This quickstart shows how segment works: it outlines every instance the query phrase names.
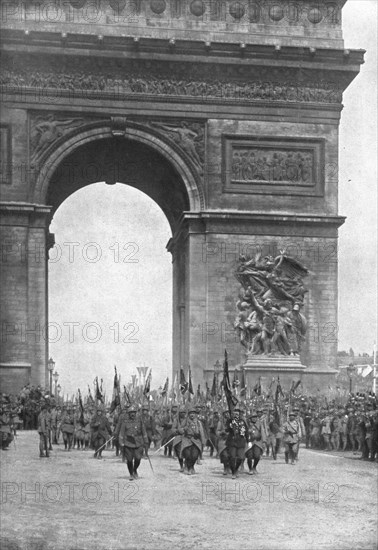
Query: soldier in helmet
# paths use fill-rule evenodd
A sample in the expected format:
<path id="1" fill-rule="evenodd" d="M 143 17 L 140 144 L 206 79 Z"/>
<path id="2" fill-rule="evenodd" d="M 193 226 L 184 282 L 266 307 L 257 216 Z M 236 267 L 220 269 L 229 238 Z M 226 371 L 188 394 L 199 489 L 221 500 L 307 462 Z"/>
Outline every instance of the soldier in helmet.
<path id="1" fill-rule="evenodd" d="M 206 438 L 202 423 L 198 418 L 197 408 L 191 408 L 188 412 L 188 417 L 184 425 L 177 430 L 179 434 L 183 435 L 181 443 L 181 456 L 185 461 L 186 472 L 189 476 L 195 474 L 194 465 L 202 454 L 203 448 L 206 443 Z"/>
<path id="2" fill-rule="evenodd" d="M 245 447 L 248 440 L 248 428 L 242 417 L 243 411 L 240 407 L 236 407 L 233 412 L 231 419 L 227 421 L 226 429 L 227 435 L 226 445 L 228 450 L 229 460 L 233 479 L 238 476 L 238 471 L 245 457 Z"/>
<path id="3" fill-rule="evenodd" d="M 263 453 L 265 444 L 267 439 L 267 435 L 265 431 L 264 423 L 258 418 L 257 412 L 252 412 L 249 417 L 248 428 L 248 437 L 249 441 L 248 445 L 248 449 L 245 454 L 247 461 L 250 475 L 257 473 L 257 466 Z"/>
<path id="4" fill-rule="evenodd" d="M 49 418 L 48 409 L 45 404 L 41 406 L 41 410 L 38 416 L 38 432 L 40 436 L 40 441 L 39 445 L 40 453 L 40 457 L 49 457 L 48 447 L 49 435 Z"/>
<path id="5" fill-rule="evenodd" d="M 7 449 L 10 444 L 14 438 L 11 432 L 11 427 L 10 406 L 6 405 L 2 407 L 0 418 L 0 429 L 1 445 L 1 449 L 3 450 Z"/>
<path id="6" fill-rule="evenodd" d="M 143 451 L 148 445 L 148 436 L 142 419 L 137 417 L 137 410 L 134 406 L 130 406 L 127 412 L 127 416 L 121 415 L 118 436 L 119 443 L 122 450 L 122 454 L 125 458 L 130 476 L 130 481 L 138 478 L 138 474 L 137 471 L 143 455 Z"/>
<path id="7" fill-rule="evenodd" d="M 175 436 L 172 444 L 173 448 L 175 454 L 178 459 L 180 466 L 180 472 L 184 473 L 184 460 L 181 455 L 181 444 L 183 436 L 183 429 L 186 422 L 186 410 L 179 410 L 178 416 L 176 418 L 173 423 L 172 428 L 174 436 Z"/>
<path id="8" fill-rule="evenodd" d="M 92 438 L 92 443 L 95 451 L 94 458 L 101 458 L 103 449 L 106 442 L 108 438 L 112 436 L 112 431 L 107 417 L 104 413 L 103 407 L 99 406 L 91 422 Z"/>
<path id="9" fill-rule="evenodd" d="M 72 447 L 74 430 L 75 430 L 75 422 L 72 407 L 69 405 L 63 413 L 61 421 L 61 429 L 63 436 L 64 445 L 66 450 L 70 451 Z"/>
<path id="10" fill-rule="evenodd" d="M 219 419 L 216 431 L 218 443 L 218 450 L 220 461 L 223 465 L 224 468 L 223 475 L 227 475 L 231 473 L 230 464 L 230 459 L 228 449 L 226 444 L 227 440 L 227 434 L 226 430 L 227 422 L 229 419 L 229 411 L 223 411 L 222 417 Z"/>
<path id="11" fill-rule="evenodd" d="M 296 418 L 296 413 L 293 411 L 289 411 L 289 419 L 284 423 L 283 428 L 284 435 L 285 457 L 285 461 L 287 465 L 290 459 L 293 466 L 297 455 L 297 449 L 299 445 L 300 433 L 300 426 Z"/>
<path id="12" fill-rule="evenodd" d="M 145 450 L 145 455 L 147 455 L 149 449 L 152 441 L 157 434 L 154 417 L 150 414 L 150 410 L 148 405 L 146 405 L 142 407 L 142 420 L 147 434 L 148 442 L 147 446 Z"/>

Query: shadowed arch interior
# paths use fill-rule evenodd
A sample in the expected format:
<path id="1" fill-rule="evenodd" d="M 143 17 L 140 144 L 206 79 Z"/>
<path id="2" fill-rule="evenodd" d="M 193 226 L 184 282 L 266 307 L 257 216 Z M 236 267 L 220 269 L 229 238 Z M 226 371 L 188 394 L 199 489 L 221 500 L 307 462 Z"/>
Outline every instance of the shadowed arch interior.
<path id="1" fill-rule="evenodd" d="M 150 196 L 162 208 L 174 232 L 183 211 L 190 209 L 189 199 L 186 188 L 182 179 L 170 162 L 161 154 L 144 144 L 133 140 L 115 137 L 92 141 L 78 147 L 66 157 L 54 172 L 49 185 L 47 197 L 47 204 L 51 205 L 54 212 L 66 198 L 79 189 L 87 185 L 101 181 L 111 184 L 118 182 L 126 184 L 136 188 Z"/>

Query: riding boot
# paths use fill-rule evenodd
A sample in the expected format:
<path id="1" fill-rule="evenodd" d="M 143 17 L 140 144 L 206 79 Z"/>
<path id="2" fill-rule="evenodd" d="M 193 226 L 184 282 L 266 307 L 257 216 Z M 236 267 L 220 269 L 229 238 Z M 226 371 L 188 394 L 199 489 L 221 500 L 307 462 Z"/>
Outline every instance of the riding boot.
<path id="1" fill-rule="evenodd" d="M 133 475 L 136 480 L 138 477 L 137 470 L 140 464 L 140 459 L 134 459 L 133 470 Z"/>

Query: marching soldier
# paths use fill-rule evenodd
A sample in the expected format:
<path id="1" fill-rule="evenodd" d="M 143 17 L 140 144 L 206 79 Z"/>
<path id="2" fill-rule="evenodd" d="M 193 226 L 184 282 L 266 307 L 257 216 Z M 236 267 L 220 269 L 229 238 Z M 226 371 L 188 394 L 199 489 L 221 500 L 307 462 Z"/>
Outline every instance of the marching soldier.
<path id="1" fill-rule="evenodd" d="M 52 444 L 57 445 L 58 443 L 57 439 L 58 419 L 58 414 L 56 405 L 54 404 L 51 409 L 50 415 L 51 419 L 51 434 Z"/>
<path id="2" fill-rule="evenodd" d="M 229 419 L 229 413 L 227 410 L 223 412 L 222 416 L 219 420 L 217 427 L 216 432 L 218 443 L 218 452 L 220 461 L 224 468 L 223 475 L 227 475 L 231 473 L 230 464 L 230 458 L 229 453 L 226 442 L 227 442 L 227 434 L 226 429 L 227 423 Z"/>
<path id="3" fill-rule="evenodd" d="M 148 442 L 146 452 L 145 454 L 147 455 L 148 451 L 153 440 L 157 433 L 155 425 L 155 421 L 153 417 L 150 413 L 149 406 L 147 405 L 142 407 L 142 419 L 147 435 Z"/>
<path id="4" fill-rule="evenodd" d="M 184 471 L 184 460 L 181 455 L 181 444 L 183 436 L 182 434 L 184 426 L 186 423 L 186 414 L 185 410 L 180 410 L 177 417 L 175 419 L 172 426 L 172 430 L 175 437 L 172 444 L 174 452 L 179 462 L 180 466 L 180 472 L 183 473 Z"/>
<path id="5" fill-rule="evenodd" d="M 299 445 L 300 431 L 300 425 L 296 419 L 296 415 L 293 411 L 289 411 L 289 420 L 285 422 L 283 426 L 284 435 L 285 457 L 285 461 L 287 465 L 290 459 L 293 466 L 297 455 L 297 449 Z"/>
<path id="6" fill-rule="evenodd" d="M 162 425 L 163 430 L 162 433 L 162 437 L 161 444 L 165 445 L 164 450 L 164 456 L 169 456 L 167 457 L 172 458 L 172 442 L 168 443 L 173 436 L 172 427 L 174 418 L 176 417 L 178 410 L 178 405 L 172 405 L 170 412 L 168 408 L 167 408 L 164 414 L 163 412 Z"/>
<path id="7" fill-rule="evenodd" d="M 40 450 L 40 457 L 49 457 L 48 446 L 50 428 L 49 414 L 46 405 L 42 405 L 41 410 L 38 416 L 38 432 L 40 436 L 39 448 Z"/>
<path id="8" fill-rule="evenodd" d="M 186 474 L 190 475 L 195 474 L 194 465 L 202 453 L 203 448 L 206 442 L 206 439 L 202 423 L 197 416 L 197 411 L 195 408 L 191 408 L 188 413 L 188 417 L 183 427 L 178 428 L 178 432 L 183 435 L 181 443 L 181 456 L 185 461 Z"/>
<path id="9" fill-rule="evenodd" d="M 92 443 L 95 451 L 94 458 L 101 459 L 102 455 L 103 448 L 109 436 L 112 437 L 112 431 L 110 426 L 109 421 L 104 412 L 103 408 L 99 406 L 91 422 L 92 439 Z"/>
<path id="10" fill-rule="evenodd" d="M 213 456 L 215 450 L 217 457 L 218 455 L 218 437 L 216 432 L 219 421 L 219 413 L 215 410 L 211 417 L 208 424 L 208 429 L 209 433 L 208 440 L 210 444 L 210 457 L 214 457 Z"/>
<path id="11" fill-rule="evenodd" d="M 11 425 L 11 418 L 9 412 L 9 406 L 2 407 L 2 413 L 0 417 L 0 425 L 1 447 L 2 450 L 6 450 L 14 438 L 12 434 Z"/>
<path id="12" fill-rule="evenodd" d="M 137 411 L 135 407 L 131 406 L 127 412 L 127 416 L 121 416 L 119 422 L 119 428 L 118 437 L 119 443 L 122 449 L 122 454 L 125 458 L 130 476 L 129 478 L 130 482 L 139 477 L 137 471 L 143 455 L 144 448 L 148 449 L 148 440 L 147 433 L 141 418 L 137 418 Z"/>
<path id="13" fill-rule="evenodd" d="M 267 436 L 263 422 L 259 419 L 256 412 L 252 412 L 249 417 L 248 430 L 248 437 L 249 441 L 248 445 L 248 449 L 245 454 L 249 470 L 248 474 L 252 475 L 257 473 L 257 466 L 263 453 L 265 444 L 267 440 Z"/>
<path id="14" fill-rule="evenodd" d="M 65 450 L 71 451 L 73 440 L 73 436 L 75 429 L 75 422 L 71 407 L 67 407 L 65 411 L 64 409 L 61 421 L 61 429 L 63 436 L 64 446 L 65 444 Z"/>
<path id="15" fill-rule="evenodd" d="M 239 407 L 235 408 L 231 419 L 227 421 L 226 429 L 227 435 L 226 445 L 228 450 L 230 465 L 233 479 L 238 477 L 238 471 L 245 457 L 245 448 L 248 441 L 248 428 L 245 422 L 241 417 L 243 412 Z"/>

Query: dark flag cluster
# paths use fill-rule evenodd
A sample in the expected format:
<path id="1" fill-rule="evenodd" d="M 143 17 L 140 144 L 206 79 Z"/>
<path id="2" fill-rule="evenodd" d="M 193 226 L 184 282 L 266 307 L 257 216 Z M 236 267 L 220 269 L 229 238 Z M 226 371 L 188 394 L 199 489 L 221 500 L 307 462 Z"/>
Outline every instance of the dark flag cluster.
<path id="1" fill-rule="evenodd" d="M 233 395 L 229 377 L 228 356 L 226 349 L 225 354 L 223 368 L 223 375 L 222 386 L 224 390 L 229 411 L 232 413 L 234 406 L 239 402 L 235 395 Z"/>
<path id="2" fill-rule="evenodd" d="M 113 413 L 116 408 L 121 405 L 120 394 L 120 383 L 119 378 L 117 372 L 116 366 L 114 367 L 115 371 L 113 389 L 113 393 L 111 406 L 110 409 L 110 413 Z"/>

